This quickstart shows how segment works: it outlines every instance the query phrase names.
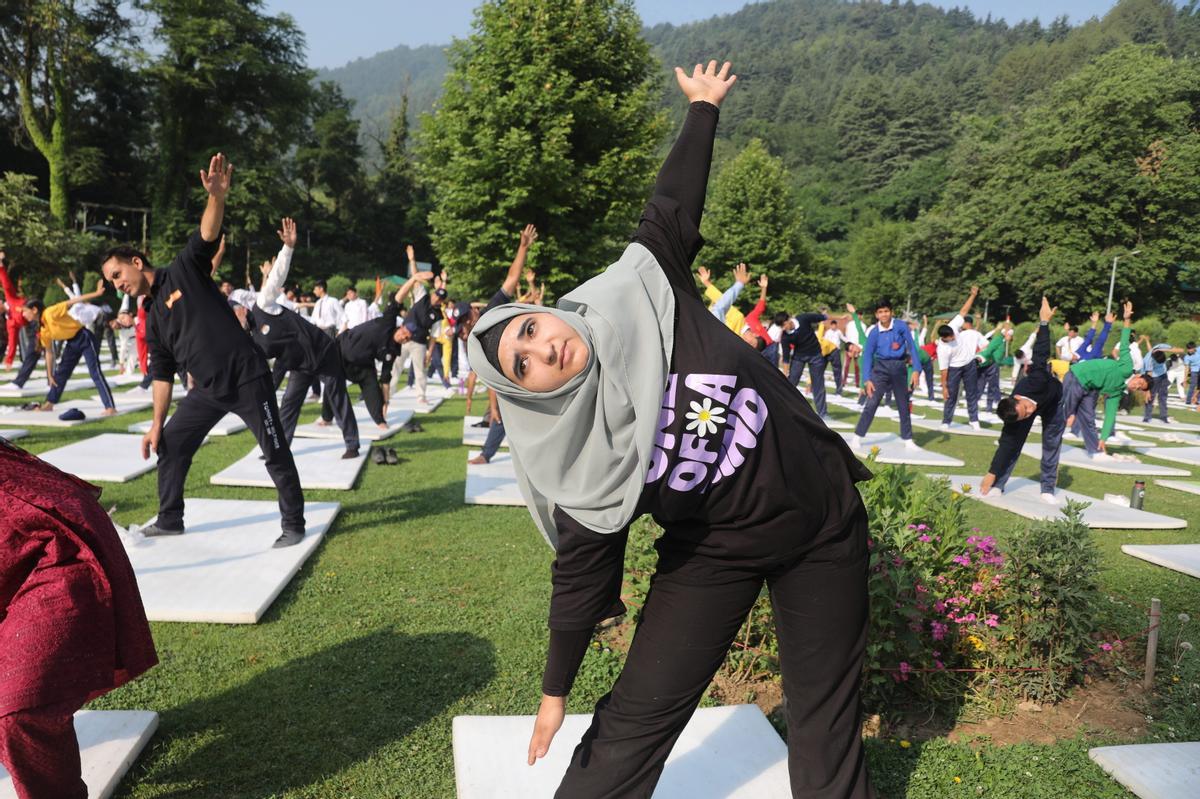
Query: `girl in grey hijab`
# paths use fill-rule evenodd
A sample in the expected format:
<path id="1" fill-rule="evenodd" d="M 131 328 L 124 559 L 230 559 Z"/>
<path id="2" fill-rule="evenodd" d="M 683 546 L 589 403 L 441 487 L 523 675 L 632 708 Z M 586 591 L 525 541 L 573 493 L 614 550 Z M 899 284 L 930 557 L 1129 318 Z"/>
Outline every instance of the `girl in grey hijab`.
<path id="1" fill-rule="evenodd" d="M 675 75 L 690 104 L 684 126 L 661 171 L 632 242 L 618 261 L 549 308 L 493 300 L 469 335 L 469 359 L 481 379 L 496 392 L 521 490 L 538 528 L 555 550 L 550 618 L 551 636 L 542 700 L 527 756 L 531 766 L 546 753 L 565 716 L 565 700 L 598 621 L 625 612 L 620 598 L 625 545 L 632 520 L 649 512 L 666 531 L 656 543 L 660 559 L 622 674 L 597 707 L 591 727 L 577 747 L 557 797 L 650 797 L 674 742 L 685 726 L 764 585 L 770 587 L 788 698 L 789 768 L 793 797 L 867 797 L 869 793 L 859 731 L 858 689 L 866 629 L 866 515 L 854 483 L 870 475 L 782 375 L 709 313 L 696 288 L 690 267 L 703 242 L 699 231 L 719 107 L 736 78 L 714 61 Z"/>

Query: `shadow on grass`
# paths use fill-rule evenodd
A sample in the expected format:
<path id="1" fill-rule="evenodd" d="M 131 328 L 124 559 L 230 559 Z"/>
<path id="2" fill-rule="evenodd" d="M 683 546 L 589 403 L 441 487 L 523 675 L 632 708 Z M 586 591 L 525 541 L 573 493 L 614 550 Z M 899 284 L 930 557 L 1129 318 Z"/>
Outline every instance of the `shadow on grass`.
<path id="1" fill-rule="evenodd" d="M 457 631 L 406 636 L 392 631 L 382 631 L 340 643 L 260 673 L 240 686 L 163 713 L 156 754 L 137 778 L 146 786 L 170 787 L 172 796 L 268 797 L 304 787 L 342 772 L 390 747 L 458 701 L 483 687 L 495 676 L 494 645 L 478 636 Z"/>

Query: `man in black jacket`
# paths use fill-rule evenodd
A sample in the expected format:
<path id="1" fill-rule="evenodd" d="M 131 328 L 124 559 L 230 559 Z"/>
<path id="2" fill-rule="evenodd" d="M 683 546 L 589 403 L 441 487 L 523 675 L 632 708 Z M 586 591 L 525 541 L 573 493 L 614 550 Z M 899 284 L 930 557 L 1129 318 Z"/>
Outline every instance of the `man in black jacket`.
<path id="1" fill-rule="evenodd" d="M 143 254 L 126 246 L 112 249 L 102 262 L 102 274 L 119 290 L 136 297 L 148 296 L 146 330 L 153 384 L 153 420 L 142 442 L 143 457 L 148 459 L 151 449 L 158 454 L 159 513 L 156 522 L 140 530 L 146 536 L 177 535 L 184 532 L 184 483 L 194 455 L 211 428 L 227 413 L 235 413 L 251 428 L 265 457 L 266 466 L 278 493 L 283 533 L 273 545 L 281 548 L 299 543 L 305 536 L 304 501 L 297 470 L 279 416 L 275 392 L 265 358 L 244 331 L 228 301 L 211 278 L 212 259 L 220 242 L 225 203 L 234 167 L 219 153 L 199 176 L 209 196 L 200 226 L 171 265 L 154 269 Z M 182 365 L 193 384 L 164 429 L 171 400 L 174 376 Z"/>
<path id="2" fill-rule="evenodd" d="M 1012 395 L 1000 400 L 996 411 L 1004 422 L 999 443 L 988 473 L 981 482 L 981 494 L 986 496 L 994 486 L 1002 492 L 1015 466 L 1036 417 L 1042 420 L 1041 486 L 1043 501 L 1057 505 L 1055 490 L 1062 437 L 1065 429 L 1065 421 L 1059 411 L 1063 385 L 1053 374 L 1048 364 L 1051 353 L 1049 323 L 1056 311 L 1043 296 L 1039 325 L 1034 343 L 1031 362 L 1026 373 L 1015 385 Z"/>

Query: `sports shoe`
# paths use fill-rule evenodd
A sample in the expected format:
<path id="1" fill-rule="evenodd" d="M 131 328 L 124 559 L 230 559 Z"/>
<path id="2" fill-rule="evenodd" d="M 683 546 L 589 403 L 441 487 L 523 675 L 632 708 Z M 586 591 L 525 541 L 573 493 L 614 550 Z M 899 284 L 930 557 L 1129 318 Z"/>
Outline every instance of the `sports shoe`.
<path id="1" fill-rule="evenodd" d="M 1043 492 L 1040 496 L 1042 501 L 1048 504 L 1053 505 L 1058 505 L 1059 503 L 1057 496 L 1053 493 Z"/>
<path id="2" fill-rule="evenodd" d="M 948 431 L 951 429 L 951 425 L 944 422 L 940 424 L 939 429 L 943 431 Z"/>
<path id="3" fill-rule="evenodd" d="M 974 431 L 981 431 L 981 427 L 979 421 L 970 422 L 970 428 Z"/>
<path id="4" fill-rule="evenodd" d="M 850 446 L 853 450 L 857 450 L 862 449 L 863 443 L 861 437 L 856 434 L 851 437 Z"/>
<path id="5" fill-rule="evenodd" d="M 271 547 L 276 548 L 283 548 L 292 546 L 301 542 L 305 536 L 303 531 L 284 531 L 276 540 Z"/>
<path id="6" fill-rule="evenodd" d="M 399 459 L 395 449 L 389 447 L 386 451 L 386 461 L 388 465 L 396 465 L 399 463 Z"/>
<path id="7" fill-rule="evenodd" d="M 359 457 L 360 453 L 360 449 L 356 447 L 350 448 L 348 447 L 345 451 L 341 458 L 342 459 L 354 459 Z"/>
<path id="8" fill-rule="evenodd" d="M 159 526 L 157 522 L 153 522 L 145 526 L 138 528 L 137 532 L 146 537 L 151 537 L 174 536 L 183 534 L 184 530 L 182 527 L 178 529 L 167 528 Z"/>
<path id="9" fill-rule="evenodd" d="M 386 462 L 386 451 L 382 448 L 374 448 L 372 451 L 372 461 L 377 465 L 384 465 Z"/>
<path id="10" fill-rule="evenodd" d="M 904 448 L 908 451 L 919 451 L 920 447 L 916 445 L 914 440 L 910 439 L 906 439 L 904 443 Z"/>

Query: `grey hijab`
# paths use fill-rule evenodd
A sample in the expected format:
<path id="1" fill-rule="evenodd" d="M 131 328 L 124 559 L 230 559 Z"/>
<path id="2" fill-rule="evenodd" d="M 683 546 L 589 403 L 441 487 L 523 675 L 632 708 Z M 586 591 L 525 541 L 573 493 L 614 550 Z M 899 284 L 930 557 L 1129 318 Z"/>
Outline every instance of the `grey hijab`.
<path id="1" fill-rule="evenodd" d="M 616 263 L 562 298 L 556 308 L 511 303 L 491 309 L 480 318 L 467 341 L 470 363 L 485 384 L 496 391 L 522 495 L 538 527 L 552 547 L 557 546 L 557 532 L 552 516 L 555 504 L 585 527 L 600 533 L 619 532 L 632 518 L 649 469 L 673 349 L 675 301 L 668 279 L 649 250 L 639 244 L 630 244 Z M 564 385 L 551 392 L 531 392 L 514 383 L 488 361 L 478 336 L 522 314 L 549 312 L 573 327 L 588 345 L 589 359 L 583 370 Z"/>

